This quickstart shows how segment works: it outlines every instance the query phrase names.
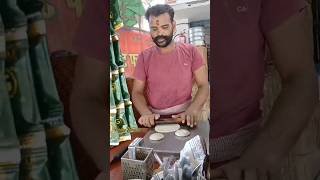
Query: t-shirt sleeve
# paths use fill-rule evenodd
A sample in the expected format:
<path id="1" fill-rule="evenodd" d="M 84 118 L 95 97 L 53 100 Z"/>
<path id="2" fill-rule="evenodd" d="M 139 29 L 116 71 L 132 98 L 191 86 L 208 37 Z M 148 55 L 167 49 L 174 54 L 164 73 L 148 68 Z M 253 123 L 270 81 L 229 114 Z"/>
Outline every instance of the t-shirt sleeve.
<path id="1" fill-rule="evenodd" d="M 283 23 L 291 17 L 296 14 L 301 12 L 307 5 L 306 1 L 304 0 L 262 0 L 261 19 L 261 25 L 262 31 L 266 34 L 268 33 Z"/>
<path id="2" fill-rule="evenodd" d="M 76 52 L 83 56 L 87 56 L 98 60 L 107 61 L 107 43 L 109 40 L 108 34 L 106 30 L 108 29 L 107 23 L 106 7 L 104 2 L 99 0 L 86 1 L 85 7 L 75 34 L 73 42 L 73 47 Z"/>
<path id="3" fill-rule="evenodd" d="M 146 81 L 146 71 L 145 64 L 143 56 L 142 52 L 141 55 L 140 53 L 137 59 L 137 63 L 134 71 L 133 77 L 138 80 L 145 81 Z"/>
<path id="4" fill-rule="evenodd" d="M 204 61 L 200 53 L 197 49 L 196 47 L 192 47 L 192 52 L 193 56 L 192 61 L 192 72 L 194 72 L 202 66 L 205 65 Z"/>

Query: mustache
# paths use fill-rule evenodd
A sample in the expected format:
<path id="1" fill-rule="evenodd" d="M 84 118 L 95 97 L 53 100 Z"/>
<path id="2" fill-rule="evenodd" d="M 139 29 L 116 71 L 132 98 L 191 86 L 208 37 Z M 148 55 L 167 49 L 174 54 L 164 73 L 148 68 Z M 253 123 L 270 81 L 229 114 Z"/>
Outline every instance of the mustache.
<path id="1" fill-rule="evenodd" d="M 171 34 L 167 35 L 159 35 L 155 37 L 152 37 L 152 39 L 154 42 L 158 47 L 162 47 L 163 48 L 168 46 L 172 40 L 173 36 L 172 32 Z M 160 45 L 159 43 L 159 39 L 163 39 L 163 41 Z"/>
<path id="2" fill-rule="evenodd" d="M 168 36 L 161 35 L 156 37 L 155 36 L 154 40 L 157 41 L 160 39 L 162 39 L 169 40 L 167 39 L 171 37 Z"/>

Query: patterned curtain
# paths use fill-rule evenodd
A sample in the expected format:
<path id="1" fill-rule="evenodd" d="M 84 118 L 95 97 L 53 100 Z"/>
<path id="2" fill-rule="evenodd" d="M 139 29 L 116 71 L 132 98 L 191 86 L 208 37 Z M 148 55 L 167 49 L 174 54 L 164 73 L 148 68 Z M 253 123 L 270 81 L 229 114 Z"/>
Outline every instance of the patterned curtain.
<path id="1" fill-rule="evenodd" d="M 14 123 L 14 118 L 11 109 L 10 101 L 8 92 L 6 87 L 5 76 L 5 52 L 6 54 L 5 40 L 4 25 L 2 21 L 1 14 L 0 16 L 0 133 L 1 131 L 0 138 L 0 178 L 5 180 L 9 179 L 11 180 L 15 180 L 19 179 L 19 174 L 20 152 L 19 141 Z"/>
<path id="2" fill-rule="evenodd" d="M 123 27 L 123 23 L 120 17 L 119 3 L 118 0 L 111 0 L 110 3 L 111 10 L 110 13 L 110 52 L 110 146 L 117 146 L 120 142 L 124 141 L 131 140 L 131 135 L 130 133 L 138 128 L 136 122 L 133 111 L 132 107 L 132 103 L 130 100 L 130 96 L 127 85 L 126 81 L 125 72 L 125 59 L 121 53 L 120 49 L 119 36 L 116 31 Z"/>
<path id="3" fill-rule="evenodd" d="M 10 103 L 13 114 L 14 123 L 16 131 L 20 144 L 19 155 L 21 155 L 21 160 L 19 163 L 19 175 L 15 178 L 20 179 L 39 179 L 48 180 L 52 179 L 59 180 L 66 179 L 75 180 L 79 179 L 74 165 L 74 161 L 69 141 L 70 129 L 64 125 L 63 118 L 63 108 L 58 95 L 54 80 L 48 52 L 45 27 L 45 23 L 41 12 L 43 5 L 42 0 L 3 0 L 0 5 L 0 10 L 4 26 L 6 32 L 11 32 L 5 34 L 6 46 L 5 69 L 5 74 L 7 86 L 7 91 L 10 97 Z M 5 177 L 0 175 L 1 179 L 14 179 Z"/>

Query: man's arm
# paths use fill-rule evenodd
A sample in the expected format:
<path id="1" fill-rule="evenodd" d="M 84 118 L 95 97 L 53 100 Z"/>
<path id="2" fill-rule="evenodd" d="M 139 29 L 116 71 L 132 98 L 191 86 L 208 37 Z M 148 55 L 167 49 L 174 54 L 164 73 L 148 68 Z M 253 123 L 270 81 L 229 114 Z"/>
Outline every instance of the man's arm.
<path id="1" fill-rule="evenodd" d="M 276 171 L 280 161 L 284 159 L 297 141 L 303 130 L 307 125 L 316 106 L 318 99 L 318 93 L 317 78 L 313 61 L 312 31 L 311 18 L 306 15 L 306 11 L 295 15 L 286 22 L 275 29 L 266 35 L 272 58 L 281 77 L 282 85 L 282 89 L 279 96 L 274 104 L 267 122 L 255 140 L 246 150 L 240 159 L 223 167 L 224 173 L 229 172 L 228 176 L 238 176 L 234 174 L 243 171 L 262 170 L 266 172 Z"/>
<path id="2" fill-rule="evenodd" d="M 308 12 L 302 12 L 292 17 L 285 23 L 266 35 L 267 41 L 270 48 L 272 58 L 279 72 L 282 83 L 282 89 L 280 94 L 275 103 L 268 120 L 257 139 L 248 149 L 246 154 L 253 153 L 264 154 L 265 161 L 273 165 L 278 162 L 281 158 L 287 155 L 298 139 L 301 133 L 308 123 L 315 108 L 318 98 L 318 93 L 317 78 L 313 62 L 312 23 L 310 18 Z"/>
<path id="3" fill-rule="evenodd" d="M 148 105 L 144 95 L 145 86 L 145 82 L 140 80 L 135 79 L 134 82 L 132 92 L 132 100 L 134 105 L 138 111 L 141 115 L 141 116 L 138 121 L 141 124 L 147 127 L 150 127 L 154 125 L 155 124 L 154 121 L 155 120 L 159 119 L 160 115 L 156 114 L 153 114 L 151 110 L 148 107 Z"/>
<path id="4" fill-rule="evenodd" d="M 208 70 L 206 66 L 204 65 L 194 72 L 195 81 L 198 87 L 198 90 L 195 96 L 193 101 L 189 107 L 188 109 L 194 109 L 198 111 L 200 111 L 201 110 L 209 95 L 209 89 L 208 74 Z"/>
<path id="5" fill-rule="evenodd" d="M 71 119 L 74 132 L 80 141 L 84 148 L 89 154 L 100 171 L 105 171 L 106 169 L 107 159 L 105 158 L 107 154 L 106 144 L 107 140 L 107 131 L 106 127 L 108 118 L 106 107 L 106 100 L 108 96 L 107 91 L 107 83 L 109 80 L 107 75 L 107 66 L 106 61 L 100 61 L 95 59 L 82 56 L 80 55 L 75 68 L 75 72 L 72 93 L 70 99 L 70 107 Z"/>
<path id="6" fill-rule="evenodd" d="M 192 102 L 185 112 L 178 115 L 173 116 L 173 118 L 178 118 L 178 121 L 182 121 L 182 123 L 186 123 L 184 122 L 187 121 L 187 125 L 192 127 L 197 124 L 196 123 L 196 119 L 200 112 L 209 95 L 209 91 L 208 72 L 207 67 L 204 65 L 197 69 L 194 73 L 194 75 L 197 86 L 198 86 L 198 90 Z"/>
<path id="7" fill-rule="evenodd" d="M 259 134 L 252 144 L 246 150 L 243 155 L 239 159 L 224 166 L 210 173 L 213 177 L 228 177 L 228 179 L 243 179 L 240 175 L 245 174 L 245 179 L 250 176 L 255 179 L 266 178 L 269 173 L 276 173 L 279 169 L 282 161 L 288 154 L 298 139 L 304 129 L 307 125 L 316 106 L 318 99 L 318 92 L 317 79 L 315 69 L 313 62 L 312 23 L 306 12 L 302 12 L 295 15 L 286 22 L 270 32 L 266 36 L 267 42 L 270 48 L 272 58 L 280 74 L 282 83 L 282 89 L 272 109 L 268 120 Z"/>
<path id="8" fill-rule="evenodd" d="M 141 115 L 146 114 L 152 114 L 148 107 L 147 102 L 144 95 L 145 83 L 144 81 L 139 80 L 135 79 L 133 84 L 132 95 L 132 99 L 135 106 L 138 111 Z"/>

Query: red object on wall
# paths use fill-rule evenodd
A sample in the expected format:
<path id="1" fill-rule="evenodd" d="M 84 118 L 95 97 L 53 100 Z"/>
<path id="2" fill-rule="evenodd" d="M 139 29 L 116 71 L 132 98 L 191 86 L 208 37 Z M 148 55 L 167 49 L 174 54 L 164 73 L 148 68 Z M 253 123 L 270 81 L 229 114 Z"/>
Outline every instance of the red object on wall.
<path id="1" fill-rule="evenodd" d="M 182 33 L 176 38 L 178 38 L 178 42 L 183 43 L 187 43 L 187 37 Z"/>
<path id="2" fill-rule="evenodd" d="M 127 77 L 132 77 L 137 60 L 138 55 L 144 50 L 154 45 L 149 33 L 144 31 L 135 30 L 133 29 L 121 28 L 118 33 L 119 33 L 120 39 L 120 45 L 121 51 L 124 56 L 126 59 L 126 64 L 127 66 L 125 70 L 126 76 Z"/>

